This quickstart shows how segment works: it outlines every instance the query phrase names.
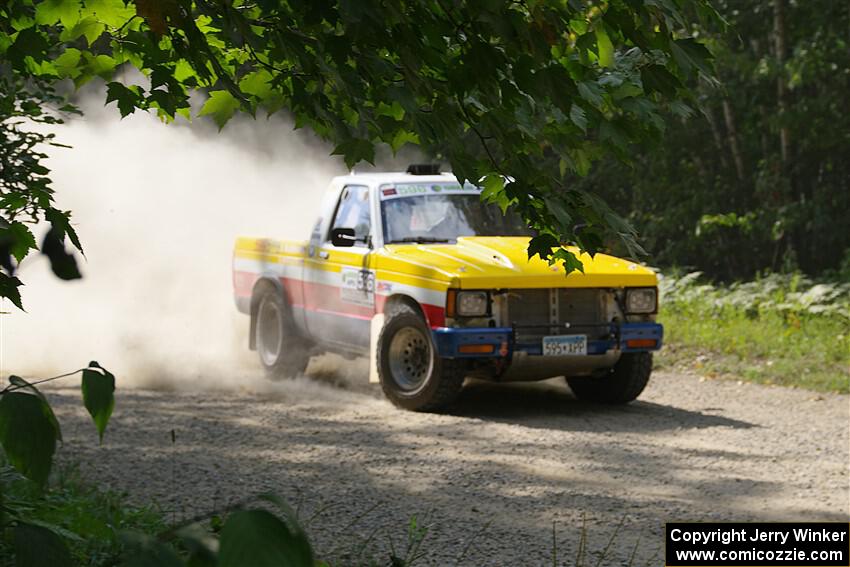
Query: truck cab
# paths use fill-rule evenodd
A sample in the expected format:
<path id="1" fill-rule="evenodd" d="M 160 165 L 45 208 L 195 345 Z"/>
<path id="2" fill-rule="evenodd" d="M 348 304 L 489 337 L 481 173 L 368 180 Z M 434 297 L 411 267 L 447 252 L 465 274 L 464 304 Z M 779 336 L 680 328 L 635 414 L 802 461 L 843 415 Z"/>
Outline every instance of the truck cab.
<path id="1" fill-rule="evenodd" d="M 481 202 L 480 189 L 471 183 L 460 184 L 454 176 L 419 166 L 403 172 L 340 176 L 332 180 L 307 242 L 239 238 L 234 254 L 234 285 L 237 308 L 251 316 L 251 347 L 259 351 L 261 363 L 271 375 L 289 375 L 303 371 L 310 353 L 328 351 L 371 357 L 373 380 L 379 381 L 387 397 L 402 408 L 435 411 L 453 402 L 467 377 L 498 381 L 537 380 L 564 376 L 578 398 L 607 403 L 626 403 L 638 397 L 651 374 L 652 352 L 662 347 L 663 329 L 655 320 L 658 305 L 655 273 L 635 263 L 603 254 L 579 256 L 585 271 L 566 274 L 562 268 L 526 254 L 531 233 L 518 214 Z"/>

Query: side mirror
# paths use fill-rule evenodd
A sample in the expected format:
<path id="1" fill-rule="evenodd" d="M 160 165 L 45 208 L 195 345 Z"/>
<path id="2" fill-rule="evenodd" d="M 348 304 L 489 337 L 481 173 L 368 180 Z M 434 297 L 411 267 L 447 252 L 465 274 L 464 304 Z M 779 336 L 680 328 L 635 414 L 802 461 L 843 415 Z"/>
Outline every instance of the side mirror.
<path id="1" fill-rule="evenodd" d="M 332 245 L 339 247 L 352 247 L 356 241 L 355 230 L 351 228 L 335 228 L 331 230 L 330 238 Z"/>

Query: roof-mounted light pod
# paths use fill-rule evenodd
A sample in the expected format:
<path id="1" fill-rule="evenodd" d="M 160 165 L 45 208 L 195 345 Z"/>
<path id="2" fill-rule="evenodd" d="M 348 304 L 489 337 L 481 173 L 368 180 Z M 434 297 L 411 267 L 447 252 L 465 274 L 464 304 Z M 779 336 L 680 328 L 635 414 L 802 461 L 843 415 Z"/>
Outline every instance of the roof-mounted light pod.
<path id="1" fill-rule="evenodd" d="M 435 164 L 410 164 L 407 169 L 406 173 L 413 175 L 437 175 L 441 174 L 440 169 L 441 164 L 437 163 Z"/>

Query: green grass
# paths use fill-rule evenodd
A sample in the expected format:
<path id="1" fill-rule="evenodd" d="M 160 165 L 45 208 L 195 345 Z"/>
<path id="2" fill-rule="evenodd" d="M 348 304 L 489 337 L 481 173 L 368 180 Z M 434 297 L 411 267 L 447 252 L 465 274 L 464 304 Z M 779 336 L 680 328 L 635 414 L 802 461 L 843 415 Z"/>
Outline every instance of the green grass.
<path id="1" fill-rule="evenodd" d="M 26 510 L 27 521 L 53 525 L 64 535 L 76 564 L 82 566 L 106 566 L 117 565 L 121 558 L 122 547 L 118 533 L 125 530 L 153 534 L 160 532 L 166 527 L 163 516 L 151 508 L 141 508 L 130 506 L 123 495 L 107 490 L 101 490 L 82 479 L 76 468 L 68 466 L 60 467 L 55 474 L 49 491 L 41 491 L 11 468 L 0 461 L 0 489 L 4 503 Z M 12 543 L 8 534 L 0 534 L 0 567 L 12 566 Z"/>
<path id="2" fill-rule="evenodd" d="M 850 393 L 850 318 L 846 317 L 847 296 L 846 285 L 816 284 L 801 279 L 770 277 L 760 281 L 723 288 L 696 284 L 694 280 L 663 278 L 661 287 L 664 296 L 658 320 L 665 325 L 665 346 L 657 358 L 660 367 L 669 366 L 692 369 L 710 377 L 727 377 L 760 383 L 792 386 L 825 392 Z M 830 291 L 817 301 L 810 299 L 828 287 Z"/>

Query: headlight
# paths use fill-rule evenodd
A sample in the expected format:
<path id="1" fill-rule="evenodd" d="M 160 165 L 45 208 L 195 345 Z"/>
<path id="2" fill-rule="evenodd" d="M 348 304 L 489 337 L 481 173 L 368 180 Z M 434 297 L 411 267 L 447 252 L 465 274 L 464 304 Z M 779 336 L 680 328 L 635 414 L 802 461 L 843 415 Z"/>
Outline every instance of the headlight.
<path id="1" fill-rule="evenodd" d="M 488 313 L 489 304 L 487 292 L 481 291 L 458 291 L 456 297 L 456 310 L 458 315 L 463 316 L 484 316 Z"/>
<path id="2" fill-rule="evenodd" d="M 656 288 L 635 288 L 626 290 L 626 313 L 655 313 L 657 309 L 657 292 Z"/>

